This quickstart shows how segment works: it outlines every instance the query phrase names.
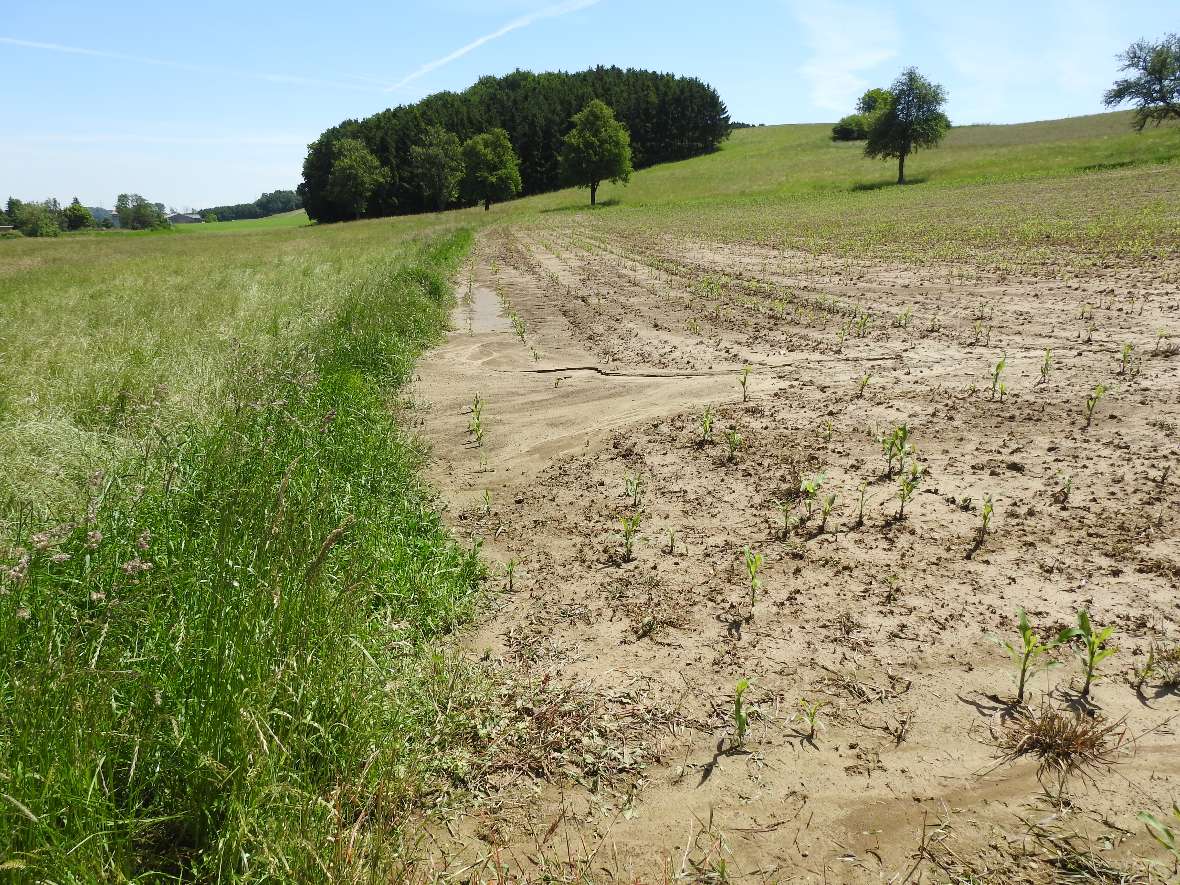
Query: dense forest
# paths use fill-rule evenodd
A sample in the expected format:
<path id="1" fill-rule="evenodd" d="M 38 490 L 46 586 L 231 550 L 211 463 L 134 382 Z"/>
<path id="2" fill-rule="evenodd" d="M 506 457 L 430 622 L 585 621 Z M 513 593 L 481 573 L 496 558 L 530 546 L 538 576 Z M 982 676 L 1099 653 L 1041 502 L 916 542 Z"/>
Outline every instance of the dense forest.
<path id="1" fill-rule="evenodd" d="M 333 221 L 354 217 L 352 210 L 333 198 L 329 182 L 338 143 L 347 138 L 361 141 L 379 162 L 383 171 L 363 213 L 369 217 L 429 211 L 438 208 L 429 187 L 417 179 L 414 151 L 428 140 L 431 128 L 442 127 L 462 141 L 495 128 L 504 128 L 519 159 L 523 195 L 556 189 L 561 183 L 558 157 L 564 135 L 571 129 L 571 118 L 595 97 L 607 103 L 629 131 L 635 168 L 687 158 L 715 150 L 731 130 L 727 108 L 713 88 L 697 79 L 641 70 L 600 67 L 580 72 L 533 73 L 519 70 L 502 77 L 485 76 L 462 93 L 444 92 L 431 95 L 415 104 L 388 109 L 363 120 L 347 120 L 325 131 L 309 148 L 298 192 L 311 219 Z"/>

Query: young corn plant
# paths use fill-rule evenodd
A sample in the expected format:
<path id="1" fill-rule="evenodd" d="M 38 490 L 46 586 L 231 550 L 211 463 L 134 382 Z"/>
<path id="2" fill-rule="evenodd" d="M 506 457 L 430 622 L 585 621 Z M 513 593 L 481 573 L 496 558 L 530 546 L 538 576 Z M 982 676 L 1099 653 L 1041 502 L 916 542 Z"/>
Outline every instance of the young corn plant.
<path id="1" fill-rule="evenodd" d="M 711 406 L 707 406 L 702 415 L 700 421 L 701 432 L 700 443 L 703 446 L 713 441 L 713 435 L 715 418 Z"/>
<path id="2" fill-rule="evenodd" d="M 1129 343 L 1125 343 L 1121 351 L 1120 362 L 1120 369 L 1119 373 L 1120 377 L 1127 377 L 1130 368 L 1131 360 L 1134 348 L 1133 344 Z"/>
<path id="3" fill-rule="evenodd" d="M 492 512 L 492 502 L 490 490 L 485 489 L 483 493 L 484 515 L 487 516 L 491 516 Z"/>
<path id="4" fill-rule="evenodd" d="M 858 381 L 858 390 L 857 394 L 858 398 L 863 398 L 867 387 L 871 378 L 871 373 L 865 372 Z"/>
<path id="5" fill-rule="evenodd" d="M 743 443 L 743 439 L 737 428 L 732 428 L 726 432 L 725 437 L 728 448 L 727 461 L 732 462 L 736 460 L 737 454 Z"/>
<path id="6" fill-rule="evenodd" d="M 994 510 L 994 506 L 990 495 L 985 495 L 981 509 L 981 522 L 973 543 L 965 558 L 970 559 L 982 547 L 990 531 L 990 525 Z M 964 499 L 966 504 L 970 505 L 970 498 Z M 961 509 L 971 509 L 970 507 L 961 505 Z"/>
<path id="7" fill-rule="evenodd" d="M 749 581 L 750 593 L 750 604 L 752 610 L 755 603 L 757 593 L 761 586 L 761 580 L 759 577 L 759 572 L 762 566 L 764 559 L 763 554 L 755 553 L 748 547 L 744 550 L 744 556 L 745 564 Z"/>
<path id="8" fill-rule="evenodd" d="M 743 365 L 739 377 L 739 381 L 742 391 L 742 399 L 743 403 L 748 402 L 748 388 L 749 378 L 752 371 L 750 365 Z"/>
<path id="9" fill-rule="evenodd" d="M 1048 383 L 1053 361 L 1051 349 L 1046 348 L 1044 354 L 1042 363 L 1040 367 L 1040 377 L 1036 384 Z"/>
<path id="10" fill-rule="evenodd" d="M 1002 373 L 1006 366 L 1006 355 L 1003 355 L 996 363 L 992 371 L 991 399 L 995 399 L 1000 386 Z"/>
<path id="11" fill-rule="evenodd" d="M 744 702 L 744 695 L 750 686 L 748 680 L 743 678 L 735 685 L 733 715 L 736 746 L 744 745 L 749 726 L 749 717 Z"/>
<path id="12" fill-rule="evenodd" d="M 837 498 L 836 493 L 832 493 L 823 499 L 821 505 L 821 521 L 819 529 L 821 535 L 826 529 L 826 523 L 834 508 Z"/>
<path id="13" fill-rule="evenodd" d="M 1072 476 L 1068 475 L 1063 475 L 1060 480 L 1059 488 L 1053 493 L 1053 501 L 1064 508 L 1068 504 L 1072 491 Z"/>
<path id="14" fill-rule="evenodd" d="M 1117 647 L 1107 644 L 1113 633 L 1113 626 L 1095 630 L 1087 610 L 1083 609 L 1078 612 L 1078 626 L 1070 629 L 1064 635 L 1068 638 L 1079 638 L 1082 642 L 1082 648 L 1079 654 L 1083 669 L 1084 681 L 1080 695 L 1084 700 L 1089 697 L 1091 686 L 1097 675 L 1097 669 L 1103 661 L 1117 652 Z"/>
<path id="15" fill-rule="evenodd" d="M 902 424 L 896 428 L 888 435 L 882 434 L 880 440 L 883 454 L 886 459 L 886 478 L 891 478 L 894 474 L 894 463 L 896 460 L 896 471 L 900 473 L 905 470 L 905 461 L 912 451 L 909 441 L 910 433 L 906 424 Z"/>
<path id="16" fill-rule="evenodd" d="M 505 567 L 505 572 L 507 580 L 507 588 L 509 592 L 513 592 L 514 588 L 514 576 L 517 564 L 517 562 L 514 558 L 510 558 Z"/>
<path id="17" fill-rule="evenodd" d="M 1086 428 L 1090 428 L 1095 409 L 1098 403 L 1106 393 L 1106 386 L 1100 383 L 1095 388 L 1093 392 L 1087 396 L 1084 407 L 1085 423 Z"/>
<path id="18" fill-rule="evenodd" d="M 826 479 L 826 475 L 821 473 L 802 478 L 800 485 L 801 498 L 806 509 L 806 521 L 812 518 L 819 491 Z"/>
<path id="19" fill-rule="evenodd" d="M 1006 650 L 1016 665 L 1018 670 L 1016 705 L 1020 707 L 1024 702 L 1025 691 L 1028 679 L 1037 673 L 1057 665 L 1059 663 L 1045 657 L 1060 645 L 1069 641 L 1072 636 L 1072 628 L 1063 629 L 1056 638 L 1042 640 L 1033 629 L 1023 608 L 1018 610 L 1018 624 L 1019 644 L 993 636 L 994 641 Z"/>
<path id="20" fill-rule="evenodd" d="M 783 522 L 782 536 L 785 538 L 789 536 L 794 526 L 794 503 L 786 498 L 775 502 L 781 513 Z"/>
<path id="21" fill-rule="evenodd" d="M 625 486 L 626 494 L 631 500 L 633 510 L 639 510 L 642 505 L 644 490 L 644 484 L 642 478 L 636 475 L 628 475 L 625 479 Z"/>
<path id="22" fill-rule="evenodd" d="M 859 527 L 863 525 L 864 521 L 864 509 L 867 497 L 868 483 L 862 482 L 859 487 L 858 492 L 858 505 L 856 526 Z"/>
<path id="23" fill-rule="evenodd" d="M 900 520 L 904 519 L 904 507 L 912 498 L 923 475 L 923 469 L 917 462 L 912 461 L 909 470 L 902 474 L 899 483 L 898 497 L 899 501 L 899 510 L 896 518 Z"/>
<path id="24" fill-rule="evenodd" d="M 1170 816 L 1171 820 L 1165 821 L 1148 812 L 1142 812 L 1136 817 L 1145 824 L 1150 835 L 1157 842 L 1174 856 L 1176 863 L 1180 866 L 1180 805 L 1173 803 L 1172 812 Z"/>
<path id="25" fill-rule="evenodd" d="M 624 561 L 629 562 L 633 560 L 634 546 L 635 540 L 642 521 L 642 514 L 637 512 L 628 516 L 624 516 L 620 517 L 624 549 Z"/>
<path id="26" fill-rule="evenodd" d="M 809 741 L 814 741 L 819 730 L 825 727 L 819 712 L 825 707 L 831 705 L 826 701 L 810 701 L 804 698 L 798 701 L 800 709 L 796 716 L 808 729 L 806 736 Z"/>

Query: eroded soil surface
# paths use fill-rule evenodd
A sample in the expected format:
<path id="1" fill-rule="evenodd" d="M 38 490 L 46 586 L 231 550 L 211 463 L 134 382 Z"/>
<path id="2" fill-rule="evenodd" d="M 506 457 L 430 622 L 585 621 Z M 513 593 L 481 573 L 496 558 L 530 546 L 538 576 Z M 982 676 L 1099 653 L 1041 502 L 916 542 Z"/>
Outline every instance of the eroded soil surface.
<path id="1" fill-rule="evenodd" d="M 432 457 L 430 472 L 458 535 L 479 541 L 495 566 L 493 603 L 470 649 L 533 690 L 519 706 L 533 758 L 486 786 L 486 796 L 439 831 L 440 863 L 460 878 L 499 866 L 523 877 L 602 880 L 801 881 L 1050 881 L 1066 862 L 1130 869 L 1148 882 L 1142 858 L 1164 859 L 1135 814 L 1169 808 L 1180 797 L 1179 670 L 1160 669 L 1134 688 L 1149 649 L 1180 644 L 1180 339 L 1180 293 L 1177 266 L 1012 274 L 958 266 L 889 266 L 760 249 L 658 240 L 610 240 L 555 228 L 486 233 L 461 284 L 454 332 L 421 362 L 413 398 Z M 1027 702 L 1113 725 L 1105 764 L 1060 779 L 1029 754 L 1007 762 L 995 745 L 1014 721 L 1015 668 L 990 636 L 1013 640 L 1019 607 L 1044 638 L 1075 622 L 1079 608 L 1116 632 L 1088 702 L 1080 701 L 1081 671 L 1073 648 L 1052 653 L 1061 666 L 1030 678 Z M 880 437 L 904 424 L 910 436 L 903 477 L 921 465 L 903 513 L 897 469 L 888 475 Z M 749 731 L 738 742 L 733 697 L 741 679 Z M 622 520 L 642 515 L 627 558 Z M 1087 428 L 1084 403 L 1099 384 L 1106 387 Z M 806 479 L 823 476 L 812 501 L 800 489 Z M 762 562 L 752 588 L 746 553 Z M 986 501 L 995 507 L 985 536 L 981 532 Z M 814 730 L 802 708 L 818 709 Z"/>

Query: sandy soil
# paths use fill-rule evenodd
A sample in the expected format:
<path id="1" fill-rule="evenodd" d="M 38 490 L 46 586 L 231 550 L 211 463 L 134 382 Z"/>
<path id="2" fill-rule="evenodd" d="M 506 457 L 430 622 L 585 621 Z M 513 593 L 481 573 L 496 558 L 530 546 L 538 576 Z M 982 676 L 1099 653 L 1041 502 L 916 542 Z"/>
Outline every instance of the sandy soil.
<path id="1" fill-rule="evenodd" d="M 1020 275 L 960 266 L 888 266 L 774 251 L 662 240 L 605 240 L 565 228 L 485 234 L 460 289 L 454 332 L 421 362 L 414 395 L 435 483 L 458 535 L 479 540 L 497 568 L 493 606 L 471 643 L 472 653 L 533 690 L 519 726 L 548 758 L 488 782 L 485 798 L 446 826 L 440 856 L 458 876 L 498 865 L 524 877 L 597 880 L 806 881 L 1051 881 L 1068 858 L 1117 866 L 1163 855 L 1134 816 L 1180 800 L 1179 695 L 1163 677 L 1132 686 L 1150 643 L 1180 643 L 1180 357 L 1177 338 L 1157 340 L 1157 329 L 1180 333 L 1180 268 L 1158 264 L 1076 276 L 1058 268 Z M 1116 631 L 1089 704 L 1078 701 L 1081 670 L 1072 649 L 1054 653 L 1062 665 L 1030 680 L 1029 701 L 1120 725 L 1111 736 L 1113 763 L 1059 782 L 1030 755 L 1004 762 L 994 743 L 1013 720 L 1014 668 L 990 636 L 1015 639 L 1015 611 L 1022 606 L 1043 637 L 1073 623 L 1080 608 Z M 899 518 L 899 477 L 887 477 L 880 436 L 905 423 L 922 476 Z M 739 746 L 734 724 L 734 687 L 745 678 L 749 731 Z M 621 518 L 643 514 L 630 560 L 625 554 Z M 800 481 L 819 473 L 825 477 L 808 517 Z M 1086 428 L 1083 403 L 1099 382 L 1107 388 Z M 1004 397 L 992 393 L 992 369 L 1003 355 Z M 752 594 L 745 551 L 763 557 Z M 470 429 L 474 396 L 480 396 L 481 446 Z M 989 534 L 980 538 L 983 501 L 995 504 Z M 715 416 L 711 440 L 701 441 L 704 410 Z M 1046 347 L 1053 351 L 1048 382 L 1038 383 Z M 821 703 L 814 732 L 800 711 Z M 544 696 L 553 735 L 537 723 Z M 1126 371 L 1120 362 L 1124 343 L 1135 345 Z"/>

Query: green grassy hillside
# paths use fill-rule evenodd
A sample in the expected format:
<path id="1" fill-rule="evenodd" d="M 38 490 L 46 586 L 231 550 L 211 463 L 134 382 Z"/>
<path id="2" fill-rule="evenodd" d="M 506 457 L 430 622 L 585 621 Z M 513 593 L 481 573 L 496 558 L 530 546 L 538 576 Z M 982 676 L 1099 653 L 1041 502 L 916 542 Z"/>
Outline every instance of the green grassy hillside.
<path id="1" fill-rule="evenodd" d="M 669 233 L 702 240 L 751 240 L 774 246 L 917 260 L 974 258 L 1000 263 L 1065 259 L 1087 263 L 1175 254 L 1180 247 L 1180 125 L 1134 133 L 1127 112 L 1043 122 L 1000 126 L 970 126 L 953 129 L 940 147 L 915 154 L 907 164 L 908 186 L 896 187 L 896 162 L 865 159 L 862 143 L 833 143 L 828 125 L 788 125 L 739 130 L 714 154 L 640 171 L 628 185 L 605 184 L 600 190 L 601 207 L 578 222 L 626 235 Z M 492 214 L 509 221 L 532 223 L 554 212 L 582 213 L 589 209 L 587 191 L 569 189 L 498 206 Z"/>
<path id="2" fill-rule="evenodd" d="M 305 211 L 301 209 L 257 219 L 246 219 L 202 224 L 178 225 L 175 230 L 186 233 L 218 233 L 247 230 L 285 229 L 305 226 L 310 223 Z"/>

